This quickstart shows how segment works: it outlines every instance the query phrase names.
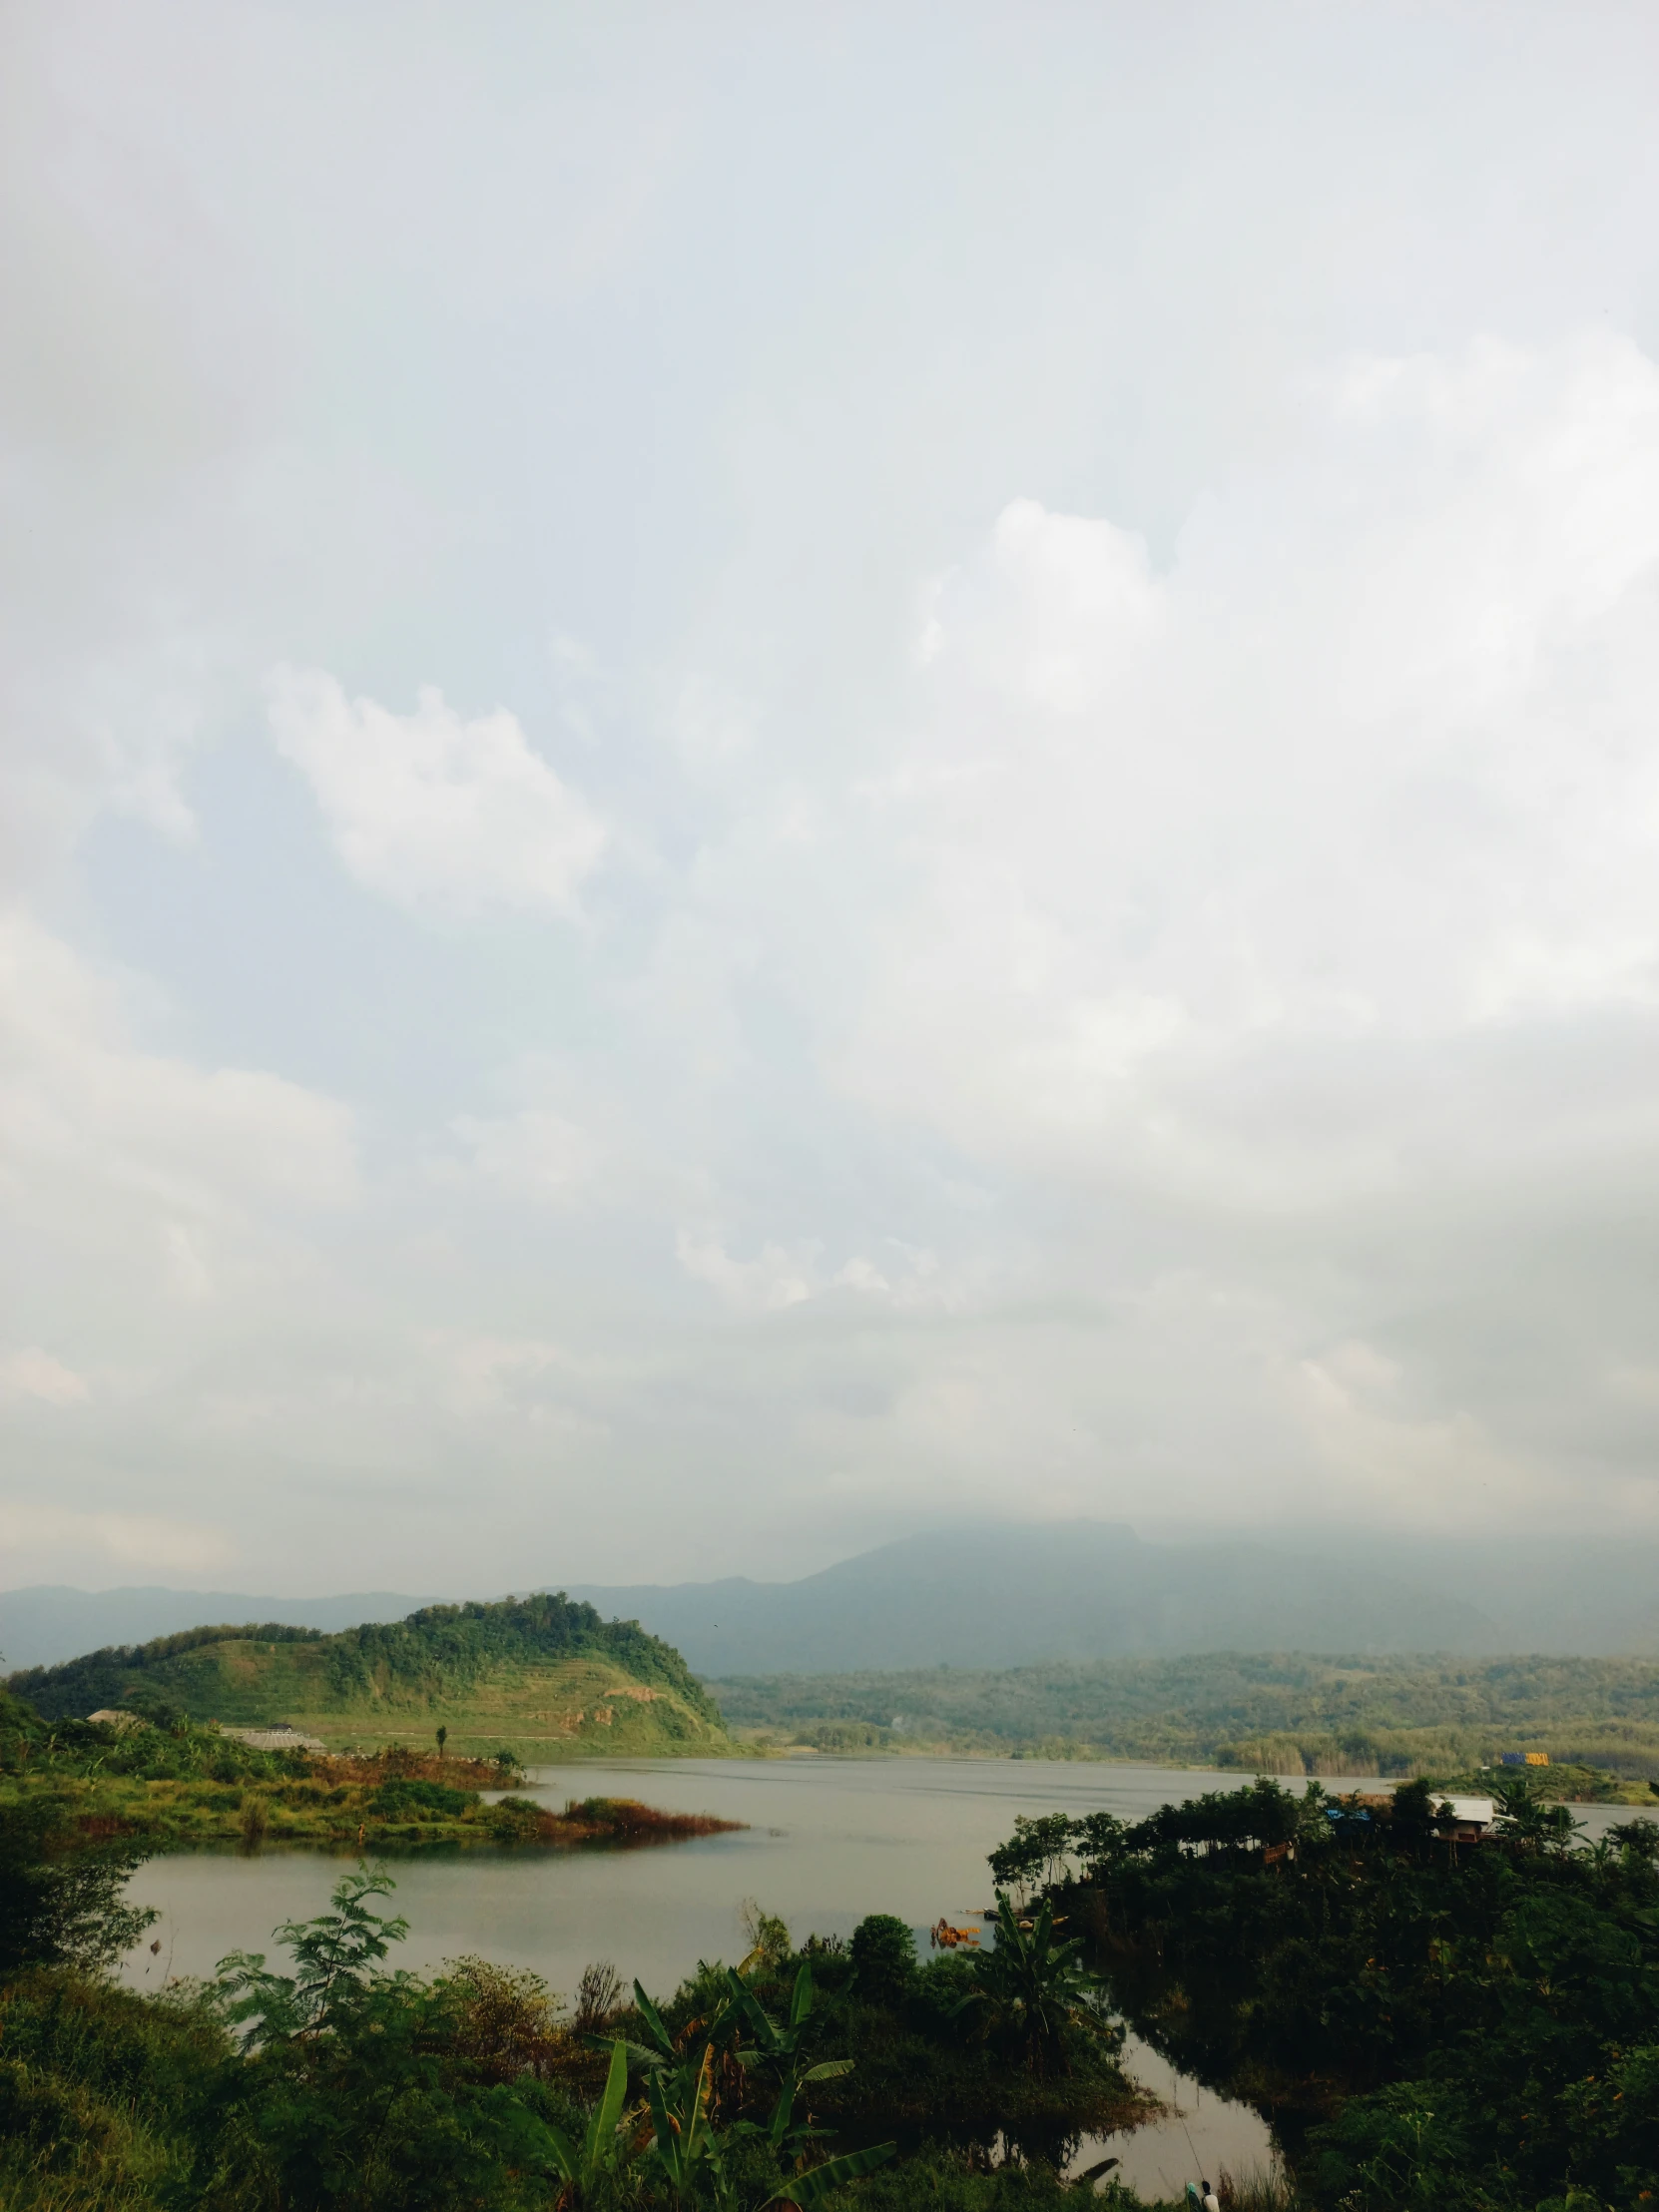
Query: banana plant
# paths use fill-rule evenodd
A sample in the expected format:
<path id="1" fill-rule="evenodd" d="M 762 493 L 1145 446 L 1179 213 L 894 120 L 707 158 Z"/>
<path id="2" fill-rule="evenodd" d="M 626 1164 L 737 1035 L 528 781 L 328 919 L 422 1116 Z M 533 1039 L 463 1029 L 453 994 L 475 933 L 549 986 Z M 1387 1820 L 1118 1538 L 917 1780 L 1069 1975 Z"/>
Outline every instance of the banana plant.
<path id="1" fill-rule="evenodd" d="M 700 2167 L 713 2166 L 720 2183 L 718 2143 L 709 2116 L 714 2045 L 706 2043 L 696 2067 L 687 2062 L 675 2067 L 657 2066 L 647 2073 L 645 2086 L 654 2129 L 650 2154 L 668 2184 L 678 2207 L 693 2187 Z"/>
<path id="2" fill-rule="evenodd" d="M 815 1993 L 810 1962 L 803 1961 L 796 1977 L 787 2024 L 781 2029 L 760 2004 L 759 1999 L 733 1968 L 725 1969 L 733 2006 L 753 2030 L 759 2053 L 783 2067 L 792 2068 L 799 2054 L 805 2024 L 812 2008 Z"/>
<path id="3" fill-rule="evenodd" d="M 622 2120 L 628 2085 L 628 2050 L 623 2038 L 614 2040 L 605 2089 L 579 2145 L 551 2123 L 545 2124 L 557 2169 L 565 2186 L 559 2202 L 580 2206 L 590 2203 L 602 2178 L 616 2172 L 627 2162 L 631 2147 Z"/>
<path id="4" fill-rule="evenodd" d="M 1080 1938 L 1055 1942 L 1052 1907 L 1044 1900 L 1033 1921 L 1020 1921 L 1004 1892 L 999 1891 L 996 1947 L 972 1960 L 977 1987 L 957 2006 L 958 2013 L 979 2005 L 986 2030 L 1000 2032 L 1020 2046 L 1027 2064 L 1038 2073 L 1061 2054 L 1065 2027 L 1077 2020 L 1099 2020 L 1094 2004 L 1102 1982 L 1079 1963 Z"/>
<path id="5" fill-rule="evenodd" d="M 682 2066 L 694 2052 L 706 2046 L 717 2050 L 733 2039 L 739 2031 L 739 2018 L 733 2006 L 727 2001 L 684 2043 L 677 2043 L 651 1998 L 636 1978 L 634 1985 L 636 2008 L 645 2030 L 646 2040 L 625 2042 L 630 2064 L 648 2073 Z"/>
<path id="6" fill-rule="evenodd" d="M 814 2130 L 793 2124 L 794 2101 L 801 2086 L 849 2071 L 851 2060 L 830 2060 L 801 2071 L 802 2040 L 814 1993 L 810 1967 L 804 1963 L 795 1982 L 788 2023 L 781 2029 L 734 1971 L 727 1969 L 728 1999 L 705 2024 L 692 2054 L 680 2049 L 642 1984 L 635 1982 L 636 2004 L 647 2040 L 633 2044 L 619 2039 L 613 2047 L 612 2078 L 632 2060 L 644 2070 L 646 2094 L 654 2132 L 648 2153 L 681 2207 L 705 2171 L 723 2212 L 739 2212 L 722 2156 L 723 2136 L 711 2122 L 715 2060 L 745 2023 L 755 2032 L 755 2048 L 738 2053 L 743 2062 L 763 2058 L 778 2066 L 784 2080 L 767 2126 L 753 2129 L 780 2155 L 800 2159 Z M 786 2204 L 818 2212 L 835 2189 L 875 2169 L 896 2154 L 895 2142 L 850 2151 L 786 2178 L 755 2211 Z M 752 2123 L 740 2122 L 728 2135 L 751 2132 Z"/>
<path id="7" fill-rule="evenodd" d="M 781 2087 L 769 2122 L 764 2132 L 772 2148 L 798 2157 L 815 2130 L 794 2125 L 794 2103 L 799 2090 L 808 2083 L 836 2078 L 851 2070 L 851 2059 L 827 2060 L 803 2069 L 803 2040 L 815 1993 L 810 1963 L 803 1961 L 794 1985 L 787 2025 L 779 2027 L 734 1970 L 726 1969 L 734 2009 L 755 2035 L 754 2047 L 739 2053 L 745 2065 L 760 2060 L 777 2067 Z"/>
<path id="8" fill-rule="evenodd" d="M 818 2212 L 833 2191 L 879 2167 L 896 2154 L 897 2143 L 889 2142 L 846 2153 L 793 2176 L 781 2184 L 756 2212 L 768 2212 L 773 2205 L 790 2204 L 803 2208 L 803 2212 Z"/>

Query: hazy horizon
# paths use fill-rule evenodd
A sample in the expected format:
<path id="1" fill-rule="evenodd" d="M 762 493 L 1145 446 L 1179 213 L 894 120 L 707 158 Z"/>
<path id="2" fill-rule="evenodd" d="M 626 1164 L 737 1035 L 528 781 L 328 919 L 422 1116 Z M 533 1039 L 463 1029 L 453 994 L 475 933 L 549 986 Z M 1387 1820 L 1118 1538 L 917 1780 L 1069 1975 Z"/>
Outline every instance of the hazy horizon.
<path id="1" fill-rule="evenodd" d="M 462 14 L 251 0 L 24 0 L 0 33 L 4 598 L 0 605 L 0 1576 L 9 1584 L 512 1588 L 525 1560 L 577 1558 L 589 1583 L 791 1577 L 957 1517 L 1456 1535 L 1659 1533 L 1659 1296 L 1647 1219 L 1659 1133 L 1659 155 L 1650 117 L 1659 21 L 1641 6 L 1003 8 L 494 5 Z"/>
<path id="2" fill-rule="evenodd" d="M 1159 1541 L 1113 1521 L 955 1523 L 821 1566 L 808 1576 L 779 1581 L 734 1575 L 666 1582 L 593 1583 L 576 1571 L 525 1572 L 511 1591 L 452 1584 L 422 1591 L 269 1592 L 130 1586 L 97 1593 L 54 1584 L 0 1591 L 0 1650 L 5 1668 L 26 1667 L 206 1626 L 278 1621 L 324 1632 L 402 1618 L 422 1606 L 558 1591 L 596 1606 L 602 1618 L 638 1620 L 708 1678 L 941 1664 L 982 1669 L 1121 1656 L 1214 1652 L 1397 1654 L 1484 1659 L 1546 1655 L 1568 1660 L 1659 1654 L 1659 1540 L 1394 1536 L 1372 1530 L 1320 1543 L 1286 1530 L 1187 1532 L 1187 1541 Z"/>
<path id="3" fill-rule="evenodd" d="M 609 1591 L 712 1586 L 728 1580 L 782 1588 L 862 1560 L 875 1552 L 946 1538 L 1015 1539 L 1074 1529 L 1124 1531 L 1135 1543 L 1172 1551 L 1242 1546 L 1254 1551 L 1281 1552 L 1286 1561 L 1375 1559 L 1381 1573 L 1398 1572 L 1400 1559 L 1410 1559 L 1417 1572 L 1430 1572 L 1437 1556 L 1452 1570 L 1464 1559 L 1550 1563 L 1618 1562 L 1639 1575 L 1650 1554 L 1659 1559 L 1659 1532 L 1562 1535 L 1560 1531 L 1415 1530 L 1378 1524 L 1246 1522 L 1176 1525 L 1147 1518 L 1134 1523 L 1101 1517 L 1061 1520 L 957 1515 L 892 1533 L 871 1544 L 833 1545 L 780 1573 L 752 1572 L 713 1561 L 695 1573 L 600 1578 L 568 1562 L 545 1573 L 536 1561 L 516 1577 L 491 1586 L 449 1577 L 440 1589 L 400 1591 L 351 1588 L 342 1577 L 311 1570 L 266 1588 L 257 1575 L 240 1580 L 235 1594 L 258 1599 L 335 1602 L 353 1596 L 406 1598 L 413 1604 L 489 1601 L 539 1590 Z M 28 1580 L 0 1584 L 0 1598 L 43 1589 L 63 1589 L 94 1597 L 130 1591 L 230 1594 L 225 1576 L 183 1573 L 166 1579 Z"/>

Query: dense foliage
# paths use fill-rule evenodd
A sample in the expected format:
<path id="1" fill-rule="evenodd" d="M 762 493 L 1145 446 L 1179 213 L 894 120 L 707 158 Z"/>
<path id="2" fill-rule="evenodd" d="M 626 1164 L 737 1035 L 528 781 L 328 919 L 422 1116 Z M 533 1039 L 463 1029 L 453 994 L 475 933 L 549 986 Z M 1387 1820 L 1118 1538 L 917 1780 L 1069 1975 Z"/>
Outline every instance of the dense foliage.
<path id="1" fill-rule="evenodd" d="M 882 2184 L 870 2208 L 921 2202 L 960 2212 L 1075 2201 L 1049 2162 L 1018 2159 L 989 2171 L 992 2135 L 1066 2138 L 1136 2114 L 1097 1991 L 1042 1915 L 1027 1932 L 1009 1918 L 1010 1954 L 918 1962 L 903 1925 L 876 1918 L 846 1945 L 813 1940 L 797 1953 L 782 1923 L 761 1918 L 754 1949 L 738 1968 L 706 1964 L 663 2006 L 594 1970 L 568 2018 L 534 1975 L 467 1958 L 425 1977 L 389 1965 L 406 1924 L 379 1910 L 390 1879 L 361 1871 L 338 1886 L 329 1913 L 276 1932 L 284 1957 L 233 1953 L 212 1981 L 146 1999 L 108 1984 L 96 1970 L 138 1933 L 112 1882 L 66 1918 L 51 1890 L 56 1839 L 0 1811 L 0 1856 L 36 1906 L 14 1920 L 0 1990 L 0 2201 L 19 2212 L 760 2212 L 768 2205 L 856 2207 L 863 2182 L 899 2155 L 906 2185 Z"/>
<path id="2" fill-rule="evenodd" d="M 1463 1841 L 1424 1783 L 1372 1802 L 1295 1795 L 1270 1782 L 1163 1811 L 1128 1827 L 1104 1815 L 1025 1822 L 993 1862 L 1005 1878 L 1048 1883 L 1090 1928 L 1128 2017 L 1184 2069 L 1254 2103 L 1277 2120 L 1314 2202 L 1363 2207 L 1634 2206 L 1659 2196 L 1659 1825 L 1638 1818 L 1583 1849 L 1570 1816 L 1517 1779 L 1503 1784 L 1504 1817 L 1485 1841 Z"/>
<path id="3" fill-rule="evenodd" d="M 526 1598 L 421 1608 L 396 1624 L 368 1624 L 331 1634 L 270 1626 L 194 1630 L 11 1675 L 8 1687 L 53 1720 L 152 1698 L 170 1701 L 181 1711 L 212 1718 L 224 1688 L 218 1664 L 228 1643 L 269 1650 L 285 1645 L 311 1646 L 320 1660 L 319 1681 L 328 1699 L 342 1706 L 396 1689 L 432 1698 L 462 1694 L 502 1664 L 536 1664 L 586 1654 L 622 1667 L 632 1679 L 670 1693 L 717 1728 L 721 1715 L 674 1649 L 633 1622 L 606 1622 L 592 1606 L 551 1593 Z"/>
<path id="4" fill-rule="evenodd" d="M 69 1851 L 87 1852 L 113 1840 L 162 1846 L 298 1844 L 383 1851 L 475 1845 L 564 1847 L 672 1843 L 738 1826 L 709 1816 L 664 1813 L 631 1800 L 596 1796 L 568 1802 L 560 1812 L 529 1798 L 495 1794 L 521 1779 L 517 1762 L 505 1749 L 489 1761 L 392 1745 L 369 1755 L 258 1749 L 214 1727 L 175 1717 L 161 1724 L 122 1713 L 109 1722 L 47 1721 L 24 1701 L 0 1690 L 0 1809 L 47 1825 Z"/>
<path id="5" fill-rule="evenodd" d="M 830 1753 L 918 1745 L 1232 1765 L 1251 1771 L 1356 1775 L 1459 1772 L 1507 1750 L 1543 1750 L 1556 1762 L 1575 1762 L 1642 1779 L 1659 1775 L 1659 1660 L 1526 1657 L 1490 1661 L 1207 1653 L 1186 1657 L 1035 1666 L 997 1672 L 942 1668 L 906 1672 L 754 1678 L 713 1683 L 730 1725 L 769 1729 Z"/>

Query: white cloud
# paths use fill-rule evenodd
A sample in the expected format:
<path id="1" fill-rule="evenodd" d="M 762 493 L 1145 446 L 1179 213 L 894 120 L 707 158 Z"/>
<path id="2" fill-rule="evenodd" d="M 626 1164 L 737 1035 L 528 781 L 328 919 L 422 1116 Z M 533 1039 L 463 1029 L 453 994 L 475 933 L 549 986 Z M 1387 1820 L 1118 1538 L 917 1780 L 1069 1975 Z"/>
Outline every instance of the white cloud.
<path id="1" fill-rule="evenodd" d="M 199 1494 L 224 1495 L 225 1447 L 212 1436 L 216 1402 L 237 1390 L 236 1371 L 258 1357 L 279 1366 L 298 1326 L 323 1339 L 330 1302 L 324 1248 L 359 1194 L 352 1116 L 339 1103 L 261 1071 L 207 1067 L 143 1048 L 123 989 L 38 925 L 14 914 L 0 922 L 0 1230 L 8 1308 L 34 1341 L 0 1363 L 10 1503 L 0 1500 L 0 1519 L 16 1530 L 15 1575 L 25 1555 L 45 1568 L 79 1548 L 124 1561 L 194 1571 L 229 1555 L 227 1542 L 200 1527 Z M 35 1514 L 48 1464 L 42 1425 L 73 1405 L 76 1463 L 59 1516 Z"/>
<path id="2" fill-rule="evenodd" d="M 470 913 L 496 906 L 575 914 L 579 888 L 599 860 L 607 833 L 595 814 L 530 747 L 517 720 L 505 710 L 464 722 L 432 687 L 422 688 L 415 713 L 401 717 L 366 698 L 348 701 L 338 683 L 323 672 L 281 669 L 269 682 L 269 716 L 276 744 L 309 781 L 338 853 L 359 881 L 398 902 Z"/>
<path id="3" fill-rule="evenodd" d="M 1627 341 L 1597 336 L 1542 354 L 1479 345 L 1458 361 L 1362 362 L 1319 390 L 1302 452 L 1217 490 L 1196 512 L 1163 576 L 1113 527 L 1017 502 L 937 596 L 930 631 L 928 727 L 883 786 L 871 820 L 903 844 L 916 888 L 885 922 L 883 953 L 844 1070 L 860 1097 L 927 1118 L 969 1149 L 1022 1156 L 1060 1140 L 1074 1152 L 1177 1160 L 1217 1100 L 1215 1055 L 1323 1040 L 1415 1040 L 1659 999 L 1659 369 Z"/>
<path id="4" fill-rule="evenodd" d="M 64 1406 L 85 1401 L 89 1394 L 89 1387 L 84 1377 L 38 1347 L 26 1347 L 0 1358 L 0 1396 L 32 1397 L 53 1405 Z"/>
<path id="5" fill-rule="evenodd" d="M 233 1068 L 201 1069 L 182 1059 L 146 1051 L 132 1039 L 118 988 L 37 923 L 17 913 L 0 917 L 0 1062 L 8 1077 L 0 1102 L 0 1189 L 19 1201 L 56 1176 L 72 1178 L 88 1211 L 115 1198 L 148 1216 L 174 1244 L 195 1225 L 236 1227 L 272 1205 L 336 1206 L 355 1195 L 356 1168 L 351 1117 L 338 1103 L 267 1072 Z"/>
<path id="6" fill-rule="evenodd" d="M 753 1314 L 781 1311 L 811 1300 L 817 1288 L 816 1254 L 767 1243 L 753 1260 L 743 1261 L 730 1256 L 719 1238 L 711 1234 L 699 1235 L 682 1228 L 676 1238 L 676 1256 L 688 1275 L 712 1288 L 730 1308 Z"/>

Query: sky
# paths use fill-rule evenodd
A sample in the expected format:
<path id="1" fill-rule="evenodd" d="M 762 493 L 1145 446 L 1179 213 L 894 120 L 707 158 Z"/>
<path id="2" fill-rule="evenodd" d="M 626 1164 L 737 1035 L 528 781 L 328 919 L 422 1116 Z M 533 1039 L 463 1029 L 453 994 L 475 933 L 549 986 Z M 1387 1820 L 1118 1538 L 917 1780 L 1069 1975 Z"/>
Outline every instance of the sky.
<path id="1" fill-rule="evenodd" d="M 1646 4 L 684 5 L 253 5 L 247 0 L 12 0 L 0 42 L 0 1583 L 448 1591 L 809 1571 L 875 1542 L 960 1520 L 1122 1518 L 1145 1530 L 1654 1531 L 1659 1522 L 1659 22 Z"/>

